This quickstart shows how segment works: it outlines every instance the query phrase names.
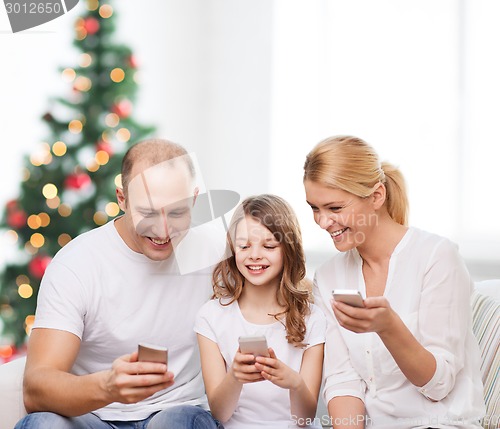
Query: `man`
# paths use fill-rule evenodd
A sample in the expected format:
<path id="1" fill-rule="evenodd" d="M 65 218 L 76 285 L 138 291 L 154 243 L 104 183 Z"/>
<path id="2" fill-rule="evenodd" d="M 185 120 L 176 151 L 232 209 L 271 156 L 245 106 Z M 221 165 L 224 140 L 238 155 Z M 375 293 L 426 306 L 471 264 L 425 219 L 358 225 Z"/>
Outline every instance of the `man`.
<path id="1" fill-rule="evenodd" d="M 15 428 L 120 428 L 139 427 L 171 429 L 216 428 L 220 426 L 203 407 L 206 403 L 193 324 L 196 311 L 211 295 L 211 270 L 207 262 L 210 255 L 221 255 L 223 242 L 205 237 L 195 228 L 190 229 L 191 213 L 199 190 L 195 187 L 193 162 L 183 147 L 164 140 L 149 140 L 133 146 L 125 155 L 122 166 L 122 187 L 116 190 L 119 205 L 124 215 L 107 224 L 83 234 L 72 241 L 57 254 L 48 268 L 41 284 L 35 322 L 30 338 L 24 381 L 24 401 L 28 414 Z M 168 364 L 138 361 L 137 348 L 139 341 L 168 347 Z M 178 258 L 194 258 L 197 271 L 180 274 Z"/>

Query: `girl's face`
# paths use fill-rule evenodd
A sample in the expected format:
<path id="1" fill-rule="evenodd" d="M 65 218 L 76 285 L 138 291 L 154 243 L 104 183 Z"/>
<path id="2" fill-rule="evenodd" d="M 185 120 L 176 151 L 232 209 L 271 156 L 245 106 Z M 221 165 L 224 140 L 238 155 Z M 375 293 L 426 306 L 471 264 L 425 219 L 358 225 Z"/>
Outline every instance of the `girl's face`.
<path id="1" fill-rule="evenodd" d="M 336 248 L 342 252 L 350 250 L 361 245 L 365 242 L 373 227 L 377 225 L 378 221 L 378 216 L 374 208 L 370 197 L 362 198 L 348 192 L 338 189 L 331 188 L 317 183 L 306 180 L 304 183 L 307 203 L 311 206 L 313 213 L 315 222 L 323 229 L 328 232 L 332 239 Z"/>
<path id="2" fill-rule="evenodd" d="M 235 258 L 237 267 L 239 271 L 245 279 L 245 285 L 250 284 L 256 286 L 273 286 L 278 287 L 283 267 L 283 254 L 281 244 L 276 239 L 270 231 L 257 220 L 250 216 L 247 216 L 238 223 L 235 233 Z"/>

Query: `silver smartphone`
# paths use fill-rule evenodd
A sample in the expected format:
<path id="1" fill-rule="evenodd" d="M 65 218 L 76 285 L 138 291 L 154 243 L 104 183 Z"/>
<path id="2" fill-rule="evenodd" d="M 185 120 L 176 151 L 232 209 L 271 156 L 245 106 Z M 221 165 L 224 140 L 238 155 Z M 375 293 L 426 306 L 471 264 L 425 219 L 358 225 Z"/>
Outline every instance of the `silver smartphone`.
<path id="1" fill-rule="evenodd" d="M 355 307 L 360 307 L 360 308 L 364 307 L 364 303 L 361 294 L 358 290 L 342 289 L 336 289 L 331 292 L 335 300 L 349 305 Z"/>
<path id="2" fill-rule="evenodd" d="M 162 363 L 168 365 L 168 349 L 164 347 L 150 344 L 146 343 L 139 343 L 138 348 L 138 361 L 144 361 Z"/>
<path id="3" fill-rule="evenodd" d="M 241 336 L 238 338 L 241 353 L 246 354 L 251 354 L 257 357 L 257 356 L 270 357 L 268 349 L 267 341 L 265 336 Z"/>

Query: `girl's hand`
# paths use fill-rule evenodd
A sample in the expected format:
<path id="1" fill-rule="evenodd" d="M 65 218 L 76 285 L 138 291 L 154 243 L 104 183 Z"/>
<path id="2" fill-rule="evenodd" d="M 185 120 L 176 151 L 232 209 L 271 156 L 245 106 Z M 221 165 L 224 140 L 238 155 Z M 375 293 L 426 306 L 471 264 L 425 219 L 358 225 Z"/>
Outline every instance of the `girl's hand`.
<path id="1" fill-rule="evenodd" d="M 382 297 L 369 297 L 364 300 L 365 308 L 359 308 L 355 307 L 336 301 L 332 300 L 331 303 L 333 311 L 340 325 L 346 329 L 358 333 L 374 332 L 380 335 L 391 330 L 397 315 L 392 309 L 386 298 Z"/>
<path id="2" fill-rule="evenodd" d="M 230 371 L 234 378 L 239 382 L 243 384 L 256 382 L 264 380 L 259 370 L 254 366 L 255 359 L 253 355 L 249 354 L 242 354 L 238 348 L 238 350 L 234 358 Z"/>
<path id="3" fill-rule="evenodd" d="M 259 370 L 263 378 L 280 387 L 291 390 L 299 389 L 302 383 L 302 378 L 299 373 L 293 370 L 278 359 L 277 358 L 273 349 L 269 348 L 270 357 L 268 358 L 259 356 L 256 359 L 255 367 Z"/>

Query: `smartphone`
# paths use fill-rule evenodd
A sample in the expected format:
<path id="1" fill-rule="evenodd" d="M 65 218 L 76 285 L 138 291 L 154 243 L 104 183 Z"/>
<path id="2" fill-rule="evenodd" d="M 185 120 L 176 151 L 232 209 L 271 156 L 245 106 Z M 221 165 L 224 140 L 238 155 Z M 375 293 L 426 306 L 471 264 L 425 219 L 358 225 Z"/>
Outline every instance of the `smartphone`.
<path id="1" fill-rule="evenodd" d="M 164 347 L 154 345 L 146 343 L 139 343 L 138 348 L 138 360 L 143 361 L 154 362 L 168 364 L 168 349 Z"/>
<path id="2" fill-rule="evenodd" d="M 257 357 L 257 356 L 270 357 L 268 349 L 267 341 L 265 336 L 241 336 L 238 338 L 241 353 L 246 354 L 251 354 Z"/>
<path id="3" fill-rule="evenodd" d="M 342 289 L 336 289 L 331 292 L 335 300 L 356 307 L 360 307 L 360 308 L 364 307 L 364 303 L 361 294 L 358 290 Z"/>

